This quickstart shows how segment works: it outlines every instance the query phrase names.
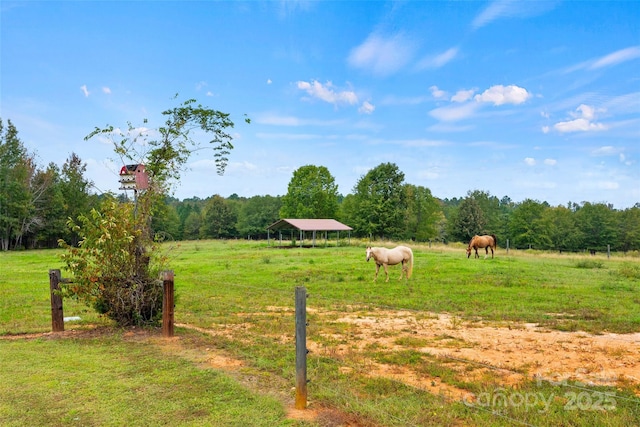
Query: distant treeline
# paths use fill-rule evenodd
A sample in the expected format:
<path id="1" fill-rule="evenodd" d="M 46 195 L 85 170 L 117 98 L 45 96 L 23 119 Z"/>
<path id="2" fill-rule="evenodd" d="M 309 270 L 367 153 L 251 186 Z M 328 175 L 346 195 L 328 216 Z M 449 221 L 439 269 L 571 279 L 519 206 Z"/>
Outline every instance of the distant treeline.
<path id="1" fill-rule="evenodd" d="M 205 199 L 195 198 L 180 200 L 168 197 L 153 210 L 152 230 L 161 240 L 181 240 L 229 238 L 267 239 L 267 227 L 282 218 L 334 218 L 354 228 L 352 237 L 427 242 L 467 242 L 474 234 L 496 234 L 499 246 L 504 247 L 508 238 L 510 247 L 563 251 L 605 251 L 608 245 L 613 251 L 640 251 L 640 202 L 628 209 L 618 210 L 605 203 L 569 203 L 565 206 L 551 206 L 547 203 L 529 199 L 516 203 L 506 196 L 500 199 L 484 191 L 474 191 L 461 198 L 437 199 L 428 188 L 405 183 L 403 174 L 394 163 L 383 163 L 362 176 L 349 195 L 339 194 L 332 175 L 324 166 L 307 165 L 295 170 L 285 196 L 222 197 L 216 194 Z M 34 155 L 26 151 L 10 121 L 6 129 L 0 119 L 0 250 L 7 250 L 58 247 L 58 239 L 76 245 L 81 237 L 67 227 L 68 219 L 86 215 L 93 209 L 100 210 L 102 198 L 117 197 L 123 203 L 133 203 L 131 192 L 117 196 L 94 193 L 92 183 L 85 178 L 86 165 L 74 152 L 61 167 L 52 163 L 44 168 L 37 165 Z"/>

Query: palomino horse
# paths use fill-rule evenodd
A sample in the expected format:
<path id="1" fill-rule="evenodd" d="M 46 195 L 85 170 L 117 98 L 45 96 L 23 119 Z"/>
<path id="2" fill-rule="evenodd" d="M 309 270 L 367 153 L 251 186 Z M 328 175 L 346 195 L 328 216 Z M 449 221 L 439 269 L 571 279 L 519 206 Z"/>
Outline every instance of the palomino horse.
<path id="1" fill-rule="evenodd" d="M 390 249 L 382 247 L 367 247 L 366 252 L 366 260 L 369 261 L 372 256 L 376 264 L 376 271 L 374 279 L 376 282 L 380 266 L 383 265 L 386 276 L 386 282 L 389 282 L 388 265 L 394 265 L 402 263 L 402 270 L 399 280 L 402 280 L 405 273 L 408 280 L 411 276 L 414 262 L 413 253 L 411 249 L 405 246 L 397 246 L 396 248 Z"/>
<path id="2" fill-rule="evenodd" d="M 475 258 L 479 258 L 478 252 L 478 248 L 485 248 L 486 253 L 485 258 L 488 256 L 488 250 L 491 249 L 493 259 L 494 255 L 494 250 L 496 249 L 497 241 L 496 236 L 492 234 L 493 235 L 485 235 L 481 236 L 475 235 L 471 240 L 467 249 L 466 250 L 468 259 L 473 248 L 475 251 Z"/>

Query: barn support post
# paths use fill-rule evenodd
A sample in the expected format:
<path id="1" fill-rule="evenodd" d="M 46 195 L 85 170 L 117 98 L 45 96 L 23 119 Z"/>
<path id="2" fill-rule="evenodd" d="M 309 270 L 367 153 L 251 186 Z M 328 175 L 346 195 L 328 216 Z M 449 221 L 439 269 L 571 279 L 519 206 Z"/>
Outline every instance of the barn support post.
<path id="1" fill-rule="evenodd" d="M 60 291 L 61 273 L 60 269 L 49 269 L 50 289 L 51 308 L 52 322 L 52 332 L 60 332 L 64 331 L 64 326 L 63 303 L 62 297 L 59 292 Z"/>
<path id="2" fill-rule="evenodd" d="M 295 287 L 295 333 L 296 355 L 296 386 L 295 409 L 305 409 L 307 405 L 307 360 L 306 331 L 307 322 L 306 319 L 306 300 L 307 296 L 305 287 Z"/>
<path id="3" fill-rule="evenodd" d="M 174 337 L 174 272 L 171 270 L 165 270 L 163 273 L 163 302 L 162 325 L 162 333 L 163 337 Z"/>

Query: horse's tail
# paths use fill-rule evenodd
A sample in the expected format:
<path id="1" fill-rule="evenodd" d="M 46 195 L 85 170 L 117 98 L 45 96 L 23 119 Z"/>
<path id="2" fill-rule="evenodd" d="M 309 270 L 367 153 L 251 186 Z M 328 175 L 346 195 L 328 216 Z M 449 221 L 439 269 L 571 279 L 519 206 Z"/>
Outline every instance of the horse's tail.
<path id="1" fill-rule="evenodd" d="M 493 248 L 496 249 L 497 249 L 497 239 L 495 235 L 496 234 L 491 234 L 491 236 L 493 239 Z"/>
<path id="2" fill-rule="evenodd" d="M 410 265 L 408 272 L 407 277 L 408 278 L 410 278 L 411 277 L 414 263 L 414 257 L 413 252 L 410 247 L 409 250 L 411 256 Z"/>

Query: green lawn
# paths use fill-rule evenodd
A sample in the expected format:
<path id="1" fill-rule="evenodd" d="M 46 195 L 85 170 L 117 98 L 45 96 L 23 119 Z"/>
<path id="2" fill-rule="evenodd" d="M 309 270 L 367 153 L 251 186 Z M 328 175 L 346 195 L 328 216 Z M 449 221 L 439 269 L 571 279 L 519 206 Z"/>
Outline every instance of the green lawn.
<path id="1" fill-rule="evenodd" d="M 614 254 L 612 258 L 498 251 L 494 259 L 467 259 L 463 247 L 413 245 L 415 257 L 414 276 L 407 282 L 398 280 L 400 267 L 392 267 L 388 284 L 382 274 L 374 284 L 375 263 L 365 261 L 365 242 L 352 241 L 352 246 L 278 249 L 263 242 L 229 241 L 202 241 L 165 244 L 175 274 L 176 322 L 210 330 L 212 335 L 176 327 L 177 345 L 161 340 L 158 330 L 145 331 L 145 337 L 131 338 L 131 332 L 111 328 L 110 322 L 73 301 L 64 301 L 65 316 L 80 316 L 80 321 L 67 323 L 65 338 L 49 334 L 36 338 L 0 339 L 0 359 L 5 372 L 11 373 L 0 386 L 0 425 L 306 425 L 286 417 L 286 407 L 291 404 L 295 379 L 295 355 L 292 347 L 294 287 L 307 287 L 311 335 L 337 327 L 314 315 L 314 310 L 345 312 L 373 310 L 411 310 L 417 313 L 449 313 L 461 319 L 481 319 L 499 324 L 530 322 L 565 331 L 610 332 L 640 332 L 640 259 Z M 622 426 L 639 424 L 640 404 L 631 387 L 615 389 L 617 406 L 603 411 L 570 411 L 562 399 L 554 401 L 541 416 L 540 408 L 507 407 L 500 415 L 439 397 L 392 380 L 340 372 L 345 361 L 309 354 L 311 407 L 336 411 L 318 418 L 317 425 L 357 422 L 363 425 L 465 425 L 496 426 L 523 423 L 531 425 Z M 57 250 L 0 253 L 0 336 L 48 332 L 51 328 L 48 269 L 61 267 Z M 370 358 L 437 373 L 445 381 L 459 381 L 444 362 L 410 350 L 395 356 L 371 348 Z M 242 361 L 242 369 L 232 372 L 216 369 L 206 363 L 208 353 L 216 351 Z M 562 388 L 524 382 L 510 397 L 525 390 L 550 396 L 568 393 Z M 459 384 L 477 392 L 487 391 L 491 384 L 480 381 Z M 613 391 L 608 388 L 592 388 L 595 398 Z"/>

